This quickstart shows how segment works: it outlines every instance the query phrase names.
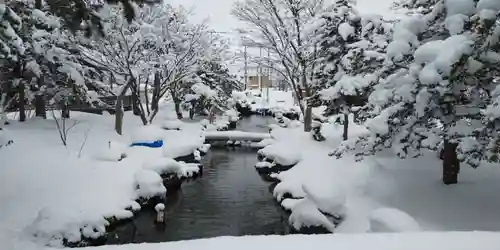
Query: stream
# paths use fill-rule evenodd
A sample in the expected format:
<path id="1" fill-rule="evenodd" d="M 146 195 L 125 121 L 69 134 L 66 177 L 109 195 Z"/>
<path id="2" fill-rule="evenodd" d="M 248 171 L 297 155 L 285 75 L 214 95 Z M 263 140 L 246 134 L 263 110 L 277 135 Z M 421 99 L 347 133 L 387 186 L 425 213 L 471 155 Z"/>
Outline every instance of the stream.
<path id="1" fill-rule="evenodd" d="M 165 225 L 155 225 L 156 212 L 152 209 L 145 209 L 139 212 L 134 219 L 115 228 L 108 235 L 106 244 L 115 244 L 174 241 L 223 236 L 264 235 L 274 234 L 283 235 L 288 233 L 288 217 L 276 202 L 269 190 L 270 183 L 261 179 L 254 167 L 257 161 L 255 149 L 245 148 L 212 148 L 203 158 L 204 173 L 201 178 L 184 183 L 181 190 L 167 196 Z M 240 120 L 237 130 L 249 132 L 268 132 L 267 125 L 272 122 L 272 118 L 255 116 Z"/>

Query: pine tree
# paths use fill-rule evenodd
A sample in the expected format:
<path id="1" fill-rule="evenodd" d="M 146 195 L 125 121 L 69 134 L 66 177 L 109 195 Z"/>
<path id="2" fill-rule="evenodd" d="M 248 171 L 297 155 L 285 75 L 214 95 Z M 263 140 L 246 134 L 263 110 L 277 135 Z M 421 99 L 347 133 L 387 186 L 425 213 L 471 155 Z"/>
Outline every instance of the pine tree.
<path id="1" fill-rule="evenodd" d="M 101 33 L 101 35 L 105 35 L 102 22 L 102 17 L 99 13 L 106 3 L 115 5 L 119 4 L 123 7 L 122 12 L 126 20 L 130 22 L 136 17 L 138 11 L 136 4 L 142 5 L 147 4 L 156 4 L 161 2 L 161 0 L 112 0 L 96 1 L 74 0 L 46 0 L 46 2 L 50 8 L 51 13 L 62 18 L 63 24 L 71 29 L 73 31 L 84 30 L 89 37 L 95 30 Z M 42 6 L 42 0 L 35 0 L 35 4 L 38 6 Z"/>
<path id="2" fill-rule="evenodd" d="M 384 51 L 387 44 L 389 29 L 381 16 L 371 15 L 360 15 L 348 0 L 338 0 L 333 11 L 323 17 L 323 23 L 318 31 L 322 57 L 317 62 L 321 65 L 320 72 L 316 74 L 317 87 L 324 89 L 318 92 L 318 97 L 329 105 L 324 115 L 342 115 L 344 127 L 344 140 L 348 140 L 348 130 L 349 114 L 353 112 L 353 106 L 364 106 L 371 86 L 376 83 L 381 72 L 382 64 L 385 58 Z"/>
<path id="3" fill-rule="evenodd" d="M 401 6 L 413 9 L 420 14 L 398 22 L 394 27 L 393 40 L 387 48 L 387 57 L 392 66 L 390 74 L 379 82 L 370 97 L 369 107 L 375 117 L 366 123 L 371 134 L 359 139 L 356 148 L 359 156 L 369 154 L 391 147 L 401 158 L 422 156 L 422 149 L 436 150 L 444 140 L 443 161 L 443 181 L 446 185 L 458 182 L 459 161 L 464 161 L 476 168 L 484 160 L 494 158 L 485 156 L 499 150 L 495 143 L 498 137 L 494 119 L 488 111 L 483 112 L 479 110 L 489 103 L 491 108 L 496 104 L 490 102 L 497 84 L 495 78 L 499 75 L 498 60 L 500 27 L 499 20 L 500 2 L 487 0 L 473 1 L 445 1 L 441 0 L 425 1 L 407 0 Z M 346 143 L 337 153 L 349 147 Z"/>

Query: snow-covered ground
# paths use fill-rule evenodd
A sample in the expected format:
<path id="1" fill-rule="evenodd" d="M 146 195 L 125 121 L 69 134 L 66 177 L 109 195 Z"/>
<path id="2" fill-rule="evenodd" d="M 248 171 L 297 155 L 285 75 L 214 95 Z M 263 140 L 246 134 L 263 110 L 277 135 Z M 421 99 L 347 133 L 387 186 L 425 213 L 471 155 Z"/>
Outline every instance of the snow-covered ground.
<path id="1" fill-rule="evenodd" d="M 193 165 L 176 162 L 172 158 L 186 154 L 190 154 L 203 145 L 202 131 L 200 123 L 186 123 L 178 122 L 181 131 L 169 131 L 162 129 L 160 125 L 142 126 L 138 117 L 133 117 L 130 112 L 125 113 L 124 136 L 118 136 L 114 130 L 114 116 L 108 115 L 103 116 L 72 112 L 72 118 L 66 122 L 68 127 L 78 122 L 68 133 L 68 147 L 63 147 L 53 119 L 41 120 L 35 119 L 22 123 L 14 122 L 6 128 L 14 143 L 0 150 L 0 249 L 24 249 L 18 240 L 31 240 L 41 245 L 60 246 L 62 238 L 78 242 L 82 237 L 95 238 L 104 234 L 105 228 L 109 223 L 106 219 L 121 219 L 133 217 L 132 211 L 140 209 L 140 205 L 136 202 L 137 198 L 164 195 L 166 191 L 159 173 L 170 173 L 187 178 L 199 169 Z M 162 148 L 128 147 L 133 142 L 151 141 L 163 138 L 164 144 Z M 157 117 L 157 124 L 162 124 L 167 117 Z"/>
<path id="2" fill-rule="evenodd" d="M 476 170 L 464 165 L 460 174 L 461 179 L 459 185 L 449 186 L 443 185 L 440 179 L 442 170 L 441 163 L 435 153 L 416 159 L 401 160 L 388 153 L 357 162 L 348 154 L 339 159 L 327 155 L 340 141 L 343 126 L 334 124 L 325 124 L 322 129 L 323 133 L 328 139 L 324 142 L 313 141 L 310 134 L 302 132 L 302 128 L 274 128 L 270 145 L 259 151 L 279 164 L 297 164 L 291 169 L 271 176 L 281 181 L 274 189 L 274 195 L 281 205 L 292 212 L 289 223 L 296 227 L 321 226 L 337 233 L 394 232 L 421 231 L 500 231 L 500 202 L 496 197 L 499 189 L 500 169 L 497 164 L 485 164 Z M 343 221 L 333 230 L 330 223 L 334 221 L 323 214 L 332 214 L 344 217 Z M 350 124 L 350 137 L 366 132 L 364 127 Z"/>
<path id="3" fill-rule="evenodd" d="M 317 235 L 313 236 L 301 235 L 275 236 L 222 237 L 209 239 L 153 244 L 147 244 L 127 245 L 126 250 L 160 250 L 167 249 L 190 250 L 206 250 L 237 249 L 244 250 L 267 249 L 283 249 L 292 250 L 315 249 L 358 250 L 433 250 L 437 249 L 444 250 L 497 250 L 500 245 L 500 233 L 478 232 L 472 232 L 470 233 L 419 233 L 389 234 L 370 234 L 348 235 L 339 234 L 333 235 Z M 125 249 L 124 246 L 104 246 L 96 249 L 103 250 L 114 250 Z"/>
<path id="4" fill-rule="evenodd" d="M 240 101 L 244 101 L 250 104 L 253 111 L 268 109 L 273 111 L 288 112 L 300 112 L 300 108 L 296 105 L 296 101 L 294 100 L 292 91 L 281 91 L 270 88 L 268 92 L 267 89 L 263 89 L 263 91 L 258 90 L 254 90 L 243 92 L 233 92 L 233 98 Z"/>
<path id="5" fill-rule="evenodd" d="M 337 233 L 333 235 L 299 236 L 225 237 L 196 241 L 118 246 L 105 246 L 97 249 L 125 249 L 150 250 L 170 248 L 193 249 L 228 249 L 241 246 L 245 249 L 270 248 L 302 249 L 306 247 L 335 247 L 339 249 L 434 249 L 500 249 L 500 233 L 467 232 L 459 233 L 409 233 L 419 231 L 500 231 L 500 204 L 498 197 L 500 170 L 497 165 L 485 165 L 477 170 L 464 166 L 460 174 L 460 184 L 452 186 L 442 186 L 440 179 L 441 165 L 435 154 L 418 159 L 400 160 L 389 154 L 359 162 L 348 156 L 338 159 L 327 155 L 335 146 L 339 145 L 342 131 L 341 125 L 325 124 L 322 130 L 327 139 L 324 143 L 313 141 L 311 134 L 303 132 L 301 127 L 273 128 L 272 138 L 259 143 L 266 147 L 262 151 L 281 165 L 296 164 L 293 168 L 275 175 L 281 181 L 274 190 L 274 195 L 283 207 L 291 211 L 290 223 L 298 228 L 302 226 L 322 226 Z M 123 137 L 114 133 L 114 116 L 106 115 L 100 116 L 73 112 L 69 125 L 74 121 L 80 122 L 69 132 L 68 147 L 63 147 L 53 120 L 31 120 L 25 123 L 14 122 L 6 128 L 14 143 L 0 150 L 0 249 L 19 250 L 44 249 L 46 244 L 58 246 L 62 238 L 78 241 L 82 235 L 89 238 L 101 236 L 108 222 L 104 218 L 128 218 L 141 206 L 134 201 L 141 196 L 152 196 L 165 193 L 159 174 L 167 171 L 180 176 L 191 176 L 196 170 L 196 166 L 177 162 L 171 159 L 203 147 L 203 134 L 216 132 L 203 132 L 199 123 L 187 123 L 173 119 L 170 115 L 159 116 L 153 125 L 143 127 L 138 118 L 126 113 Z M 127 147 L 132 142 L 150 141 L 164 139 L 163 148 Z M 364 127 L 350 124 L 350 137 L 366 132 Z M 336 227 L 331 217 L 324 214 L 343 216 L 344 220 Z M 366 234 L 374 232 L 405 232 L 397 234 Z M 162 127 L 180 129 L 166 131 Z M 362 233 L 345 235 L 341 233 Z"/>

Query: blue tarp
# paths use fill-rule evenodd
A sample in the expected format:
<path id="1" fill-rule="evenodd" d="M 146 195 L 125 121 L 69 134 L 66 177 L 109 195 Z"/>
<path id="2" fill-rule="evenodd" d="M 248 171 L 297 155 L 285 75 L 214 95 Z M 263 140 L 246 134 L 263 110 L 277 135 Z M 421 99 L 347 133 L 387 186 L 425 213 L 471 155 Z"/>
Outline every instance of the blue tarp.
<path id="1" fill-rule="evenodd" d="M 148 142 L 141 142 L 133 143 L 129 146 L 133 147 L 136 146 L 140 146 L 154 148 L 159 148 L 163 146 L 163 140 L 156 140 L 158 141 Z"/>

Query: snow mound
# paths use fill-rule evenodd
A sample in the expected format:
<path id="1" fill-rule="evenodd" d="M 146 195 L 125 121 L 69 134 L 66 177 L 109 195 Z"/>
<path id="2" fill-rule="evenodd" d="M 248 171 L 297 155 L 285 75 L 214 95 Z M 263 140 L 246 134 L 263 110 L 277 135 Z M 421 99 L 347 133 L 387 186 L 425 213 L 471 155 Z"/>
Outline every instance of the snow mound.
<path id="1" fill-rule="evenodd" d="M 204 138 L 199 134 L 195 132 L 191 131 L 192 132 L 178 131 L 173 130 L 171 131 L 167 131 L 167 136 L 165 142 L 163 146 L 163 154 L 165 157 L 174 158 L 185 156 L 192 154 L 199 148 L 204 145 Z"/>
<path id="2" fill-rule="evenodd" d="M 302 187 L 306 195 L 307 199 L 311 200 L 317 206 L 320 211 L 333 215 L 341 215 L 345 213 L 346 198 L 346 194 L 342 187 L 331 188 L 331 185 L 324 185 L 324 183 L 318 182 L 309 182 Z"/>
<path id="3" fill-rule="evenodd" d="M 133 132 L 131 136 L 131 140 L 133 143 L 150 142 L 161 140 L 165 137 L 165 132 L 161 127 L 154 125 L 146 125 L 148 126 L 144 126 L 140 127 Z"/>
<path id="4" fill-rule="evenodd" d="M 370 217 L 371 232 L 413 232 L 420 231 L 420 227 L 418 223 L 411 216 L 404 212 L 400 210 L 393 208 L 380 208 L 371 212 Z"/>
<path id="5" fill-rule="evenodd" d="M 278 201 L 282 201 L 285 195 L 288 194 L 292 196 L 294 198 L 302 198 L 306 196 L 305 192 L 302 188 L 301 184 L 293 181 L 287 181 L 285 182 L 281 182 L 277 184 L 273 191 L 274 196 Z M 280 176 L 278 175 L 273 175 L 276 176 Z"/>
<path id="6" fill-rule="evenodd" d="M 134 176 L 135 180 L 138 198 L 150 198 L 166 194 L 166 189 L 164 185 L 163 186 L 163 181 L 160 175 L 156 172 L 152 170 L 138 170 Z"/>
<path id="7" fill-rule="evenodd" d="M 204 153 L 207 153 L 210 148 L 211 148 L 211 144 L 203 144 L 202 146 L 198 148 L 198 150 Z"/>
<path id="8" fill-rule="evenodd" d="M 322 227 L 331 232 L 334 232 L 335 226 L 327 217 L 320 212 L 313 202 L 306 198 L 302 200 L 293 206 L 292 212 L 289 218 L 289 223 L 294 229 L 298 230 L 309 227 Z"/>
<path id="9" fill-rule="evenodd" d="M 184 124 L 185 123 L 178 119 L 175 119 L 171 120 L 165 120 L 162 124 L 162 128 L 171 130 L 180 129 L 182 128 Z"/>
<path id="10" fill-rule="evenodd" d="M 155 211 L 158 212 L 163 211 L 165 209 L 165 205 L 162 203 L 158 203 L 155 207 Z"/>
<path id="11" fill-rule="evenodd" d="M 265 148 L 259 150 L 259 154 L 263 155 L 267 158 L 275 161 L 275 163 L 285 166 L 291 166 L 297 164 L 302 158 L 301 152 L 298 150 L 293 150 L 296 148 L 291 148 L 287 146 L 280 143 L 276 143 L 265 147 Z"/>
<path id="12" fill-rule="evenodd" d="M 296 199 L 286 198 L 288 199 L 284 199 L 281 203 L 281 206 L 285 209 L 290 211 L 298 204 L 304 200 L 302 199 Z"/>
<path id="13" fill-rule="evenodd" d="M 254 166 L 257 168 L 270 168 L 275 167 L 275 164 L 265 161 L 261 161 L 263 162 L 259 162 Z"/>
<path id="14" fill-rule="evenodd" d="M 96 160 L 105 161 L 109 161 L 114 162 L 119 160 L 126 156 L 127 145 L 118 142 L 110 141 L 107 146 L 102 146 L 101 149 L 97 150 L 95 153 L 94 157 Z"/>

